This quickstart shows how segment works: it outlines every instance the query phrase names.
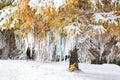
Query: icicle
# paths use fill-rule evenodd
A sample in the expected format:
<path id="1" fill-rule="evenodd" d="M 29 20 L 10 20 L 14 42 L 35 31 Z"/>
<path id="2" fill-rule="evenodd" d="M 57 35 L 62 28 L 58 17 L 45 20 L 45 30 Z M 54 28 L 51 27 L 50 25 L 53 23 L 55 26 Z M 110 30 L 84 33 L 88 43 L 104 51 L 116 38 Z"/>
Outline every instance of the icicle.
<path id="1" fill-rule="evenodd" d="M 17 49 L 21 51 L 20 52 L 19 54 L 21 54 L 20 59 L 25 58 L 26 58 L 26 53 L 28 48 L 30 48 L 30 55 L 32 58 L 32 53 L 34 46 L 34 38 L 33 33 L 29 33 L 28 32 L 27 37 L 23 37 L 22 35 L 19 35 L 15 33 L 15 38 Z"/>
<path id="2" fill-rule="evenodd" d="M 27 42 L 28 46 L 26 46 L 30 48 L 30 56 L 32 56 L 32 54 L 34 43 L 34 38 L 33 33 L 28 33 L 27 38 L 28 44 Z"/>

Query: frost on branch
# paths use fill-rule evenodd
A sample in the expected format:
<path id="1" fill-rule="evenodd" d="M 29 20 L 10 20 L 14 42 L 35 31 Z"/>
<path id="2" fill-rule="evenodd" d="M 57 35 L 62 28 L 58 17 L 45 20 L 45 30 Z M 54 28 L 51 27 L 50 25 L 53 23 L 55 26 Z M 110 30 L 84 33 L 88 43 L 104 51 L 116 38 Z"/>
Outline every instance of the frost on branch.
<path id="1" fill-rule="evenodd" d="M 100 0 L 88 0 L 88 2 L 94 10 L 98 10 L 99 8 L 98 9 L 98 4 L 100 4 L 100 5 L 103 9 L 104 5 L 103 2 Z"/>
<path id="2" fill-rule="evenodd" d="M 80 23 L 74 24 L 75 23 L 71 24 L 70 24 L 64 28 L 66 30 L 67 34 L 72 36 L 77 35 L 79 35 L 81 31 L 79 27 L 80 27 Z"/>
<path id="3" fill-rule="evenodd" d="M 117 22 L 117 19 L 120 19 L 120 16 L 115 15 L 115 14 L 114 10 L 113 12 L 110 12 L 106 13 L 108 12 L 95 13 L 92 17 L 92 22 L 95 23 L 108 23 L 108 25 L 114 24 L 114 25 L 118 26 L 119 22 Z"/>
<path id="4" fill-rule="evenodd" d="M 119 5 L 120 4 L 120 0 L 112 0 L 111 2 L 112 6 L 114 4 L 115 5 Z"/>
<path id="5" fill-rule="evenodd" d="M 101 34 L 105 33 L 106 29 L 101 25 L 88 25 L 93 28 L 93 34 L 95 32 L 96 35 L 98 33 Z"/>
<path id="6" fill-rule="evenodd" d="M 11 22 L 12 21 L 11 27 L 10 25 L 11 28 L 14 27 L 14 24 L 17 23 L 17 19 L 12 20 L 14 21 L 11 20 L 12 15 L 18 8 L 19 7 L 14 7 L 10 6 L 5 8 L 1 10 L 0 11 L 0 27 L 3 31 L 3 29 L 9 27 L 6 25 L 8 22 L 8 25 L 10 21 Z"/>
<path id="7" fill-rule="evenodd" d="M 42 7 L 53 7 L 53 5 L 56 9 L 57 12 L 59 8 L 59 7 L 63 5 L 65 2 L 65 0 L 30 0 L 29 5 L 33 10 L 35 9 L 36 10 L 37 8 L 36 14 L 40 13 L 39 9 Z"/>

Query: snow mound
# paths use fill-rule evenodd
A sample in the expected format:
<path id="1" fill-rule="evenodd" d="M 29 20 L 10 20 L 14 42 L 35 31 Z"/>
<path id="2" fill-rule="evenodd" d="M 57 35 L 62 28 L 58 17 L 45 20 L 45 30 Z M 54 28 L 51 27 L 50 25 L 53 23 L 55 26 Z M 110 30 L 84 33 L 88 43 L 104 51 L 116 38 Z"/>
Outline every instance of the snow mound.
<path id="1" fill-rule="evenodd" d="M 111 64 L 97 65 L 86 64 L 80 63 L 79 66 L 81 70 L 82 71 L 68 72 L 67 70 L 68 66 L 68 62 L 57 62 L 41 63 L 33 61 L 15 61 L 5 60 L 7 61 L 1 60 L 0 63 L 0 80 L 119 80 L 120 78 L 120 67 L 116 65 Z"/>

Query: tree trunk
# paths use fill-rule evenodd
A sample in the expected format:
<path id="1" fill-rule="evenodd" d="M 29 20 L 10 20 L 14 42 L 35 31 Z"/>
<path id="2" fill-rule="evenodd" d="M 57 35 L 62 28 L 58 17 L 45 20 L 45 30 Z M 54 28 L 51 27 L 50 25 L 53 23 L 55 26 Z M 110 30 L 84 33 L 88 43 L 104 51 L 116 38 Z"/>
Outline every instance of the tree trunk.
<path id="1" fill-rule="evenodd" d="M 9 51 L 9 40 L 10 36 L 9 35 L 9 31 L 5 30 L 2 32 L 3 39 L 1 40 L 3 40 L 2 43 L 3 45 L 4 43 L 4 47 L 2 49 L 2 54 L 1 59 L 8 59 Z"/>
<path id="2" fill-rule="evenodd" d="M 90 48 L 88 49 L 91 54 L 95 57 L 95 60 L 91 60 L 93 61 L 90 63 L 97 64 L 101 64 L 100 57 L 100 52 L 98 51 L 96 50 L 98 49 Z"/>
<path id="3" fill-rule="evenodd" d="M 75 66 L 76 70 L 79 70 L 78 61 L 78 54 L 77 53 L 78 49 L 76 49 L 76 46 L 74 50 L 70 52 L 70 56 L 69 65 L 69 69 L 71 65 L 75 63 Z"/>
<path id="4" fill-rule="evenodd" d="M 14 36 L 14 32 L 11 30 L 4 30 L 0 33 L 2 33 L 2 46 L 3 46 L 1 50 L 2 54 L 1 52 L 1 59 L 6 59 L 14 57 L 15 56 L 13 55 L 17 53 L 12 53 L 14 52 L 12 51 L 16 49 Z"/>

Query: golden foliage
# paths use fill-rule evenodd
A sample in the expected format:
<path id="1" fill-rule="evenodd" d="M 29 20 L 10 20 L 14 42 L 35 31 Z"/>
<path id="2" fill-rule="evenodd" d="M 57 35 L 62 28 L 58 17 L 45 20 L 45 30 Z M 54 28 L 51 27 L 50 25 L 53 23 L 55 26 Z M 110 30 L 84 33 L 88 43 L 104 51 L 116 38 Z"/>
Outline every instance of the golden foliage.
<path id="1" fill-rule="evenodd" d="M 30 33 L 30 31 L 34 26 L 34 13 L 28 5 L 29 0 L 21 0 L 23 1 L 19 2 L 17 6 L 18 6 L 18 10 L 13 14 L 15 16 L 12 18 L 17 18 L 18 22 L 17 25 L 16 23 L 14 28 L 19 29 L 23 32 L 20 34 L 24 34 L 24 35 L 28 33 L 29 31 Z"/>
<path id="2" fill-rule="evenodd" d="M 59 27 L 62 28 L 61 30 L 63 30 L 64 27 L 70 24 L 71 23 L 77 22 L 82 24 L 83 25 L 79 26 L 82 31 L 87 35 L 88 28 L 90 28 L 89 25 L 90 24 L 99 25 L 103 25 L 107 30 L 109 33 L 112 29 L 112 32 L 114 32 L 114 34 L 119 35 L 120 33 L 120 27 L 119 29 L 120 23 L 120 18 L 115 20 L 118 22 L 118 25 L 112 24 L 108 25 L 108 21 L 104 22 L 103 20 L 99 20 L 97 24 L 92 15 L 95 13 L 101 12 L 105 10 L 106 11 L 114 11 L 116 16 L 120 16 L 120 11 L 118 10 L 119 6 L 117 4 L 118 8 L 113 5 L 108 4 L 111 2 L 108 0 L 100 0 L 105 6 L 103 7 L 105 8 L 101 8 L 102 4 L 99 3 L 101 2 L 97 2 L 94 4 L 90 1 L 92 0 L 65 0 L 66 2 L 65 4 L 59 7 L 58 11 L 57 12 L 54 5 L 50 6 L 42 7 L 36 7 L 35 10 L 32 10 L 29 6 L 28 4 L 30 0 L 21 0 L 16 6 L 18 7 L 18 11 L 17 9 L 14 13 L 10 14 L 10 20 L 2 27 L 9 29 L 11 29 L 10 26 L 12 22 L 13 22 L 15 18 L 19 21 L 14 24 L 14 29 L 21 30 L 21 33 L 26 34 L 32 30 L 34 29 L 35 33 L 36 31 L 35 35 L 40 37 L 44 38 L 46 34 L 46 32 L 51 31 L 55 31 L 53 30 Z M 92 9 L 90 9 L 97 6 L 98 10 L 92 11 Z M 63 32 L 64 32 L 64 34 L 62 33 L 59 34 L 65 35 L 65 31 L 60 31 Z M 38 11 L 40 13 L 36 14 L 34 14 Z M 111 6 L 114 6 L 114 8 L 111 8 Z M 99 0 L 95 0 L 95 1 L 99 1 Z M 90 8 L 88 8 L 90 6 L 92 7 Z"/>
<path id="3" fill-rule="evenodd" d="M 75 71 L 76 67 L 75 68 L 76 64 L 77 63 L 74 63 L 70 65 L 70 68 L 68 68 L 68 71 L 72 72 Z"/>

